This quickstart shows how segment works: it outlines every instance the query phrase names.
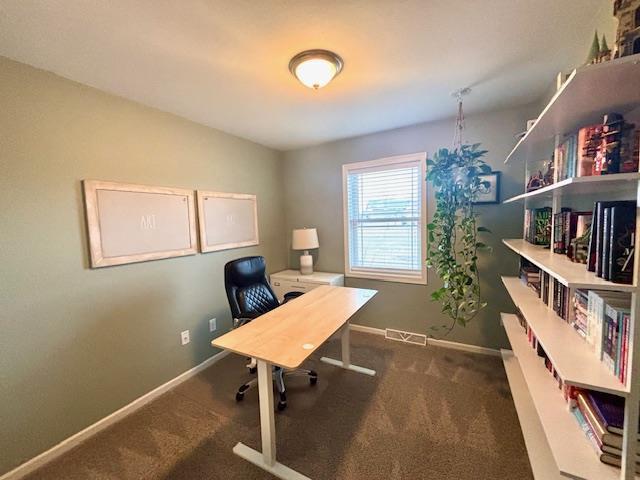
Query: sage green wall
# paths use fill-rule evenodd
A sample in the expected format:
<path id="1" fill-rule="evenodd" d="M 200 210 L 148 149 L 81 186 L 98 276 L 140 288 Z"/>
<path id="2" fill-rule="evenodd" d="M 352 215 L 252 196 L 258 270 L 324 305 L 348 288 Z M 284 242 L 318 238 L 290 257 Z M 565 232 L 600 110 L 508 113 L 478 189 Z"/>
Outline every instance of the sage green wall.
<path id="1" fill-rule="evenodd" d="M 422 124 L 324 144 L 285 153 L 285 180 L 288 230 L 305 226 L 318 228 L 320 249 L 315 252 L 317 271 L 344 272 L 342 189 L 342 164 L 422 151 L 432 154 L 437 148 L 450 146 L 452 140 L 454 121 L 450 120 Z M 448 340 L 489 347 L 502 347 L 508 345 L 506 337 L 499 323 L 499 311 L 513 311 L 513 307 L 500 281 L 500 275 L 517 273 L 517 258 L 502 245 L 500 238 L 522 237 L 522 204 L 514 204 L 479 206 L 480 224 L 488 227 L 494 232 L 485 239 L 494 248 L 493 255 L 480 254 L 481 292 L 490 305 L 466 328 L 457 328 L 448 336 Z M 378 289 L 379 293 L 354 321 L 364 325 L 380 328 L 388 327 L 423 333 L 432 333 L 428 326 L 443 324 L 438 305 L 429 301 L 429 294 L 441 285 L 435 274 L 429 271 L 427 286 L 347 278 L 346 285 Z M 538 105 L 519 108 L 469 116 L 466 120 L 466 138 L 470 143 L 481 142 L 489 152 L 487 159 L 494 170 L 502 171 L 502 198 L 523 192 L 523 163 L 514 162 L 506 165 L 502 162 L 515 143 L 514 135 L 523 130 L 527 119 L 536 117 Z M 433 215 L 434 203 L 433 191 L 428 187 L 428 216 Z M 291 268 L 297 268 L 299 252 L 290 252 L 289 260 Z"/>
<path id="2" fill-rule="evenodd" d="M 0 304 L 0 475 L 215 354 L 209 342 L 208 319 L 217 316 L 220 333 L 231 327 L 223 285 L 222 267 L 227 260 L 246 254 L 264 254 L 272 272 L 286 268 L 286 250 L 281 153 L 96 90 L 0 57 Z M 89 268 L 80 183 L 83 178 L 258 194 L 260 246 L 93 270 Z M 191 343 L 183 347 L 179 340 L 180 330 L 191 329 Z"/>

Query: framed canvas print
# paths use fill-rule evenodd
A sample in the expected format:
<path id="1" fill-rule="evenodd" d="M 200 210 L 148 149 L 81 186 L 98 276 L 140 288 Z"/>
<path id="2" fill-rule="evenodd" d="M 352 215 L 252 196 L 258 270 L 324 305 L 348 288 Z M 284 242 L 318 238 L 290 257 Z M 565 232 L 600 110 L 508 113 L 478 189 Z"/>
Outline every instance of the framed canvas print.
<path id="1" fill-rule="evenodd" d="M 197 239 L 194 192 L 190 190 L 90 180 L 84 180 L 83 185 L 91 265 L 94 268 L 197 254 Z"/>
<path id="2" fill-rule="evenodd" d="M 500 202 L 500 179 L 501 171 L 493 171 L 489 174 L 479 175 L 480 181 L 489 183 L 488 187 L 483 187 L 478 195 L 474 204 L 496 204 Z"/>
<path id="3" fill-rule="evenodd" d="M 203 253 L 228 249 L 259 245 L 257 210 L 257 200 L 255 195 L 204 191 L 199 190 L 197 194 L 200 238 L 200 248 Z"/>

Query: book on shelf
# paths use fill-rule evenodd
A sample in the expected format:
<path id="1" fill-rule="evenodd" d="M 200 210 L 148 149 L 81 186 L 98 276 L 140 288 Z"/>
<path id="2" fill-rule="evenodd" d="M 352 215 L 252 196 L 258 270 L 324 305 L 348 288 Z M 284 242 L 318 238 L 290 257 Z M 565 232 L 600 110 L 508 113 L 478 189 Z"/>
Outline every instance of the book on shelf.
<path id="1" fill-rule="evenodd" d="M 553 156 L 555 165 L 554 174 L 554 183 L 568 178 L 621 173 L 637 172 L 640 159 L 638 152 L 640 148 L 639 132 L 635 125 L 626 122 L 622 114 L 611 112 L 604 115 L 601 123 L 584 126 L 574 133 L 567 135 L 559 145 L 555 148 Z"/>
<path id="2" fill-rule="evenodd" d="M 587 338 L 588 332 L 588 291 L 579 289 L 576 289 L 572 300 L 573 310 L 573 318 L 571 323 L 575 330 L 579 333 L 582 338 Z"/>
<path id="3" fill-rule="evenodd" d="M 620 468 L 621 468 L 621 457 L 619 456 L 606 453 L 602 453 L 600 456 L 600 461 L 606 464 Z M 639 462 L 637 457 L 636 459 L 636 469 L 635 467 L 636 474 L 640 474 L 640 467 Z"/>
<path id="4" fill-rule="evenodd" d="M 621 370 L 625 370 L 623 355 L 623 345 L 627 342 L 623 338 L 625 333 L 623 327 L 625 316 L 630 316 L 630 300 L 623 299 L 615 300 L 609 299 L 605 307 L 605 313 L 603 323 L 603 335 L 602 360 L 611 373 L 615 374 L 620 380 L 624 382 L 622 377 Z"/>
<path id="5" fill-rule="evenodd" d="M 524 283 L 535 291 L 540 296 L 541 275 L 542 271 L 536 266 L 527 260 L 521 257 L 520 262 L 520 271 L 519 275 L 521 279 Z"/>
<path id="6" fill-rule="evenodd" d="M 566 321 L 569 321 L 569 310 L 570 306 L 569 289 L 564 285 L 556 279 L 554 277 L 553 282 L 553 309 L 559 317 Z"/>
<path id="7" fill-rule="evenodd" d="M 633 251 L 635 239 L 635 213 L 636 205 L 635 201 L 599 201 L 594 204 L 595 217 L 591 231 L 592 256 L 591 265 L 589 262 L 587 267 L 593 267 L 593 270 L 598 277 L 609 279 L 612 275 L 618 283 L 632 283 Z M 610 256 L 612 239 L 612 232 L 629 232 L 620 242 L 614 235 L 614 254 Z M 615 219 L 615 225 L 613 224 L 611 212 L 614 207 L 616 208 Z M 616 261 L 616 267 L 610 266 L 609 261 Z M 629 211 L 633 211 L 633 215 L 629 215 Z M 592 252 L 595 246 L 595 254 Z"/>
<path id="8" fill-rule="evenodd" d="M 598 228 L 597 224 L 598 216 L 598 206 L 602 204 L 599 202 L 595 202 L 592 213 L 592 222 L 587 254 L 587 270 L 592 272 L 596 272 L 596 257 L 597 259 L 596 250 L 597 238 L 596 229 Z"/>
<path id="9" fill-rule="evenodd" d="M 546 246 L 550 246 L 551 226 L 551 219 L 552 209 L 549 207 L 542 207 L 544 208 L 529 209 L 525 210 L 524 236 L 525 240 L 532 244 Z"/>
<path id="10" fill-rule="evenodd" d="M 602 124 L 595 124 L 578 129 L 578 144 L 576 176 L 580 177 L 592 175 L 594 160 L 601 145 L 602 131 Z"/>
<path id="11" fill-rule="evenodd" d="M 636 206 L 634 202 L 629 203 L 620 203 L 611 206 L 610 218 L 609 247 L 608 279 L 613 282 L 620 283 L 631 284 L 633 280 L 633 261 L 636 219 Z"/>
<path id="12" fill-rule="evenodd" d="M 564 237 L 564 244 L 567 256 L 573 261 L 577 261 L 580 263 L 584 263 L 580 260 L 584 259 L 586 264 L 586 254 L 579 257 L 575 241 L 590 233 L 593 212 L 588 211 L 586 212 L 568 212 L 568 218 L 565 224 Z"/>
<path id="13" fill-rule="evenodd" d="M 543 271 L 541 279 L 541 290 L 540 297 L 545 305 L 549 305 L 549 292 L 551 281 L 551 277 L 549 273 Z"/>
<path id="14" fill-rule="evenodd" d="M 630 294 L 622 292 L 608 291 L 588 290 L 587 315 L 587 330 L 586 341 L 592 347 L 597 358 L 602 359 L 603 339 L 605 335 L 605 309 L 608 304 L 615 305 L 619 304 L 624 305 L 628 305 L 630 301 Z"/>
<path id="15" fill-rule="evenodd" d="M 588 390 L 587 393 L 590 401 L 599 420 L 605 429 L 610 433 L 615 434 L 621 438 L 623 434 L 624 410 L 625 399 L 616 395 L 595 391 Z M 638 433 L 638 439 L 640 442 L 640 433 Z"/>
<path id="16" fill-rule="evenodd" d="M 553 249 L 554 253 L 562 254 L 566 254 L 567 248 L 565 233 L 569 216 L 571 212 L 571 208 L 562 208 L 561 212 L 554 214 L 553 220 L 554 238 Z"/>
<path id="17" fill-rule="evenodd" d="M 621 467 L 621 449 L 602 443 L 601 439 L 597 430 L 597 425 L 594 429 L 594 424 L 592 423 L 595 419 L 591 417 L 583 399 L 586 393 L 581 391 L 578 395 L 578 401 L 577 406 L 570 408 L 581 429 L 593 447 L 601 462 L 607 464 L 618 467 Z M 636 453 L 636 471 L 640 473 L 640 457 Z"/>

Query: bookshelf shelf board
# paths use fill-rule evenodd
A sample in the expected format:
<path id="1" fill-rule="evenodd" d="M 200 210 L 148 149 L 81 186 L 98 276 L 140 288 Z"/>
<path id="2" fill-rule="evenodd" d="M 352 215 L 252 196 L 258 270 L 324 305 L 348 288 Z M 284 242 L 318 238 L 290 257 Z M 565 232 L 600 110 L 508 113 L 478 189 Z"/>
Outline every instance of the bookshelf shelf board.
<path id="1" fill-rule="evenodd" d="M 534 145 L 544 140 L 550 139 L 556 135 L 563 135 L 576 131 L 583 126 L 602 121 L 602 115 L 608 112 L 627 113 L 640 105 L 640 53 L 595 65 L 587 65 L 574 70 L 537 118 L 535 123 L 518 142 L 506 158 L 505 163 L 515 158 L 526 157 Z"/>
<path id="2" fill-rule="evenodd" d="M 518 307 L 560 375 L 566 383 L 578 387 L 601 391 L 625 397 L 629 392 L 628 388 L 615 377 L 596 356 L 589 346 L 570 325 L 539 299 L 533 290 L 528 287 L 517 277 L 502 277 L 503 282 L 514 303 Z"/>
<path id="3" fill-rule="evenodd" d="M 584 264 L 576 263 L 572 262 L 567 256 L 553 253 L 550 249 L 531 244 L 523 239 L 503 239 L 503 243 L 512 250 L 528 260 L 544 271 L 548 273 L 559 281 L 565 286 L 573 288 L 582 288 L 633 292 L 637 288 L 633 285 L 621 284 L 608 281 L 596 276 L 593 272 L 589 272 Z"/>
<path id="4" fill-rule="evenodd" d="M 526 336 L 515 315 L 501 314 L 502 322 L 512 347 L 513 353 L 516 357 L 550 449 L 560 473 L 570 478 L 607 480 L 619 479 L 620 470 L 600 462 L 597 453 L 575 419 L 564 400 L 563 395 L 551 373 L 546 370 L 542 360 L 530 346 Z"/>
<path id="5" fill-rule="evenodd" d="M 565 195 L 590 194 L 625 190 L 634 191 L 638 186 L 637 182 L 640 180 L 640 173 L 622 173 L 599 176 L 576 177 L 567 179 L 531 192 L 524 193 L 504 200 L 503 203 L 509 203 L 533 197 L 538 197 L 540 198 Z"/>
<path id="6" fill-rule="evenodd" d="M 512 351 L 502 349 L 501 354 L 504 366 L 526 446 L 533 474 L 535 479 L 556 480 L 567 479 L 561 475 L 554 459 L 541 423 L 530 395 L 520 366 Z"/>

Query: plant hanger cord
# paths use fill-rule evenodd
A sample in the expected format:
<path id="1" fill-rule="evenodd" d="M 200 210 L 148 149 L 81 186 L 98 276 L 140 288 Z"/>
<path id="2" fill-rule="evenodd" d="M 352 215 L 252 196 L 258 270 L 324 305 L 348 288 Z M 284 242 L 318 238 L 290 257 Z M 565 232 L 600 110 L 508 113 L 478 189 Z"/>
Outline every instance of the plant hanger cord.
<path id="1" fill-rule="evenodd" d="M 457 114 L 453 140 L 453 150 L 458 149 L 462 146 L 463 140 L 463 134 L 465 126 L 463 108 L 463 91 L 456 91 L 456 96 L 458 103 L 458 110 Z"/>

